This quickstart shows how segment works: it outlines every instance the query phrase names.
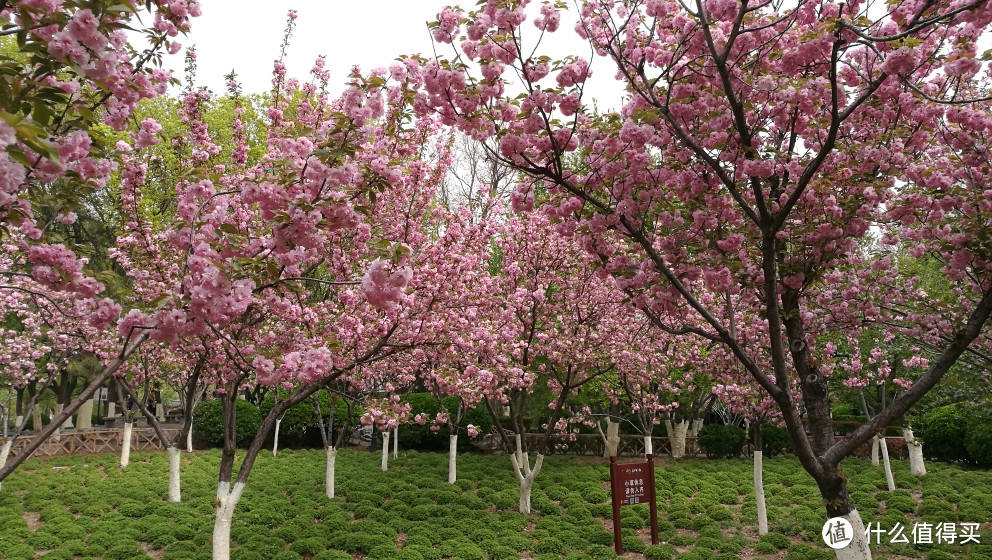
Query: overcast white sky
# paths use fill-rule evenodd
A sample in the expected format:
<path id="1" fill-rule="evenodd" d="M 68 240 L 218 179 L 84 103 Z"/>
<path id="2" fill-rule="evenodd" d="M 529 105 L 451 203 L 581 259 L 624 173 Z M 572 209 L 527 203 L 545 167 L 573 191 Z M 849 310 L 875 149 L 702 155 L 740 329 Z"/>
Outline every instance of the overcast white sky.
<path id="1" fill-rule="evenodd" d="M 343 0 L 295 0 L 291 1 L 231 0 L 205 0 L 201 2 L 203 15 L 193 20 L 191 35 L 180 39 L 184 46 L 196 45 L 198 54 L 198 82 L 218 93 L 224 92 L 224 75 L 235 69 L 246 93 L 267 92 L 271 86 L 272 61 L 277 58 L 287 11 L 294 8 L 299 15 L 287 57 L 288 74 L 305 81 L 316 57 L 322 54 L 327 56 L 327 67 L 331 72 L 332 91 L 339 91 L 353 65 L 357 64 L 367 71 L 376 67 L 387 67 L 398 56 L 404 54 L 432 55 L 432 43 L 426 26 L 445 5 L 457 4 L 457 0 L 366 0 L 359 2 Z M 598 59 L 592 64 L 593 76 L 586 99 L 590 102 L 595 98 L 601 109 L 619 108 L 622 91 L 613 79 L 608 60 Z M 574 54 L 589 59 L 589 46 L 573 33 L 574 15 L 564 14 L 560 31 L 542 41 L 541 52 L 554 57 Z M 183 77 L 183 61 L 181 53 L 167 59 L 166 65 L 179 78 Z M 440 55 L 450 54 L 451 45 L 438 45 Z M 466 0 L 461 3 L 467 9 L 474 8 L 475 0 Z M 526 28 L 536 37 L 536 29 L 528 23 Z"/>

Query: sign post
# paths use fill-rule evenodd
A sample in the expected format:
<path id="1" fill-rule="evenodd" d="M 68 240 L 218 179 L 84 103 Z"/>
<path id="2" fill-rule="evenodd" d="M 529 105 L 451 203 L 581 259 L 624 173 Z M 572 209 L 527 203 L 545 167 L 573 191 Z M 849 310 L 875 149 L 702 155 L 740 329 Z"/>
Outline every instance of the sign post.
<path id="1" fill-rule="evenodd" d="M 657 545 L 659 542 L 654 468 L 653 455 L 649 454 L 645 463 L 630 463 L 618 464 L 615 456 L 610 456 L 610 472 L 615 551 L 619 556 L 624 553 L 621 536 L 620 507 L 624 505 L 630 505 L 649 502 L 652 544 Z"/>

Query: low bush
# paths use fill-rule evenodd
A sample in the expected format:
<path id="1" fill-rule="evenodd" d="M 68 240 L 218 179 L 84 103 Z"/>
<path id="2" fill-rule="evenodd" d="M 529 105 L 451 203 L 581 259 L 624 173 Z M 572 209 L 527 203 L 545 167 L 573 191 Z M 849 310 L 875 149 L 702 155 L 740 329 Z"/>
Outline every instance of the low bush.
<path id="1" fill-rule="evenodd" d="M 699 445 L 703 447 L 708 457 L 713 458 L 734 458 L 740 455 L 746 440 L 746 432 L 740 426 L 712 424 L 707 424 L 698 432 L 697 439 Z"/>
<path id="2" fill-rule="evenodd" d="M 647 548 L 647 546 L 641 538 L 637 536 L 628 536 L 622 538 L 622 544 L 625 551 L 637 553 L 643 553 Z"/>
<path id="3" fill-rule="evenodd" d="M 647 547 L 642 554 L 649 560 L 672 560 L 678 553 L 677 549 L 673 546 L 669 544 L 661 544 Z"/>
<path id="4" fill-rule="evenodd" d="M 969 457 L 965 444 L 968 430 L 968 425 L 966 411 L 961 405 L 953 404 L 930 410 L 918 421 L 914 425 L 914 435 L 923 442 L 923 451 L 927 457 L 945 462 L 967 461 Z"/>
<path id="5" fill-rule="evenodd" d="M 211 447 L 223 447 L 222 403 L 219 399 L 202 402 L 195 410 L 193 422 L 193 434 L 205 445 Z M 262 418 L 260 410 L 254 405 L 243 399 L 236 399 L 236 438 L 238 447 L 247 447 L 258 432 L 261 426 Z"/>
<path id="6" fill-rule="evenodd" d="M 785 535 L 778 533 L 768 533 L 760 537 L 759 541 L 759 545 L 764 544 L 774 548 L 776 550 L 784 550 L 788 548 L 791 543 L 790 539 Z"/>
<path id="7" fill-rule="evenodd" d="M 992 422 L 976 422 L 969 424 L 964 445 L 970 459 L 976 463 L 985 467 L 992 466 Z"/>
<path id="8" fill-rule="evenodd" d="M 766 458 L 770 458 L 784 453 L 791 449 L 790 437 L 787 428 L 774 425 L 770 423 L 766 423 L 762 425 L 762 455 Z M 750 436 L 753 442 L 753 435 Z"/>

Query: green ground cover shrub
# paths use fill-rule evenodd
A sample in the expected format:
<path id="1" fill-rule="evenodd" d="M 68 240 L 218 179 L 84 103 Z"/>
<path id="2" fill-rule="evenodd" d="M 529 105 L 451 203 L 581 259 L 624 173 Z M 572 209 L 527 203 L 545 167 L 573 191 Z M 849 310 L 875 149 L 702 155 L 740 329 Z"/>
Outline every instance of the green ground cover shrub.
<path id="1" fill-rule="evenodd" d="M 316 449 L 261 456 L 233 521 L 232 552 L 236 560 L 283 558 L 346 558 L 339 555 L 436 560 L 459 557 L 500 558 L 615 558 L 608 526 L 613 512 L 602 484 L 608 477 L 607 464 L 586 458 L 548 457 L 532 496 L 535 513 L 525 516 L 516 512 L 518 488 L 505 457 L 464 455 L 459 458 L 464 484 L 447 485 L 445 454 L 411 453 L 391 462 L 388 472 L 378 470 L 379 454 L 343 452 L 338 457 L 338 497 L 329 501 L 322 493 L 324 454 Z M 146 557 L 143 547 L 150 547 L 167 560 L 209 559 L 218 452 L 184 454 L 183 504 L 166 504 L 166 463 L 164 453 L 133 453 L 131 470 L 118 471 L 115 457 L 79 457 L 31 460 L 5 482 L 0 497 L 0 557 L 17 558 L 7 551 L 25 552 L 24 558 L 79 558 Z M 741 557 L 744 553 L 760 558 L 814 558 L 827 551 L 819 537 L 823 516 L 816 488 L 791 456 L 765 460 L 770 523 L 775 532 L 753 542 L 739 528 L 756 523 L 750 460 L 688 460 L 657 467 L 658 482 L 672 490 L 659 495 L 659 529 L 662 545 L 642 549 L 644 558 L 686 557 L 716 559 Z M 885 481 L 869 462 L 847 460 L 844 464 L 854 501 L 865 520 L 889 526 L 952 516 L 959 521 L 992 522 L 986 497 L 992 494 L 992 472 L 956 465 L 928 464 L 929 474 L 921 480 L 910 476 L 914 485 L 891 493 L 876 488 Z M 957 558 L 986 559 L 992 536 L 985 525 L 982 546 L 953 547 L 874 546 L 879 559 L 899 554 L 920 559 L 944 550 Z M 623 536 L 628 550 L 639 549 L 647 541 L 649 508 L 643 504 L 622 507 Z M 29 530 L 24 515 L 37 515 L 42 525 L 35 531 Z M 893 462 L 897 475 L 909 476 L 905 461 Z M 112 504 L 87 514 L 85 504 Z M 75 511 L 62 501 L 66 495 L 78 506 Z M 495 508 L 493 498 L 505 500 L 505 507 Z M 52 464 L 69 468 L 52 471 Z"/>

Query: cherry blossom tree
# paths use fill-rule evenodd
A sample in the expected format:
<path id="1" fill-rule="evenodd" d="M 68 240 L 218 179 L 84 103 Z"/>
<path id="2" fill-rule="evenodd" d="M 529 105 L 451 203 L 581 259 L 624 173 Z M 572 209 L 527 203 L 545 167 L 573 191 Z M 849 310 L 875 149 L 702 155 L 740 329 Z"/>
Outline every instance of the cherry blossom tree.
<path id="1" fill-rule="evenodd" d="M 624 295 L 613 288 L 609 280 L 596 273 L 593 263 L 581 257 L 569 240 L 546 235 L 544 231 L 548 224 L 543 215 L 531 214 L 510 219 L 495 240 L 494 254 L 499 256 L 494 268 L 491 292 L 500 303 L 494 307 L 498 355 L 509 359 L 489 367 L 492 375 L 478 380 L 489 396 L 486 403 L 498 432 L 510 454 L 511 463 L 520 486 L 520 513 L 530 513 L 530 493 L 553 435 L 562 431 L 566 423 L 564 416 L 566 399 L 583 386 L 614 370 L 616 334 L 623 324 L 619 313 Z M 527 447 L 524 437 L 528 429 L 523 416 L 535 391 L 546 386 L 551 396 L 546 420 L 541 427 L 542 433 L 533 447 Z M 503 405 L 509 408 L 509 427 L 499 422 Z M 529 457 L 531 451 L 537 455 L 532 466 Z"/>
<path id="2" fill-rule="evenodd" d="M 724 346 L 780 409 L 800 462 L 819 484 L 828 517 L 845 517 L 855 526 L 855 543 L 837 553 L 839 558 L 871 557 L 839 463 L 874 432 L 898 418 L 933 387 L 982 332 L 992 311 L 988 233 L 991 204 L 983 183 L 988 151 L 988 64 L 977 57 L 975 45 L 992 20 L 992 6 L 984 0 L 893 2 L 878 10 L 863 2 L 802 1 L 793 6 L 717 0 L 692 2 L 580 1 L 577 33 L 610 62 L 630 97 L 619 113 L 593 114 L 582 110 L 584 85 L 590 75 L 590 61 L 575 57 L 557 61 L 540 58 L 533 44 L 560 26 L 559 5 L 544 3 L 528 26 L 527 2 L 490 0 L 469 14 L 449 7 L 432 26 L 435 41 L 456 44 L 452 58 L 423 60 L 424 87 L 418 106 L 477 138 L 496 137 L 498 156 L 527 176 L 514 195 L 518 208 L 537 206 L 588 252 L 606 260 L 604 267 L 628 289 L 639 291 L 638 305 L 658 328 Z M 818 327 L 836 315 L 870 321 L 893 317 L 896 331 L 928 333 L 936 348 L 915 382 L 861 428 L 835 441 L 830 415 L 828 377 L 858 374 L 840 367 L 854 364 L 825 354 Z M 860 246 L 875 224 L 884 243 L 912 242 L 917 254 L 932 253 L 946 263 L 942 272 L 960 295 L 940 316 L 932 315 L 927 294 L 905 289 L 898 318 L 873 287 L 871 270 L 886 271 L 897 267 Z M 722 300 L 705 294 L 729 294 L 733 308 L 762 319 L 761 345 L 770 349 L 769 367 L 744 347 L 716 312 Z M 798 382 L 813 436 L 808 441 L 790 385 Z M 866 300 L 855 304 L 848 291 Z"/>
<path id="3" fill-rule="evenodd" d="M 328 385 L 326 392 L 329 396 L 329 409 L 327 413 L 328 421 L 324 421 L 319 397 L 320 393 L 312 396 L 318 421 L 322 441 L 326 454 L 325 483 L 325 494 L 330 499 L 335 498 L 335 472 L 337 451 L 350 437 L 350 429 L 357 419 L 357 406 L 365 396 L 365 391 L 354 387 L 345 380 L 340 379 Z M 335 421 L 342 406 L 344 410 L 340 423 L 335 429 Z"/>
<path id="4" fill-rule="evenodd" d="M 32 296 L 53 301 L 63 293 L 70 299 L 70 317 L 100 327 L 113 323 L 121 309 L 110 297 L 99 297 L 106 284 L 87 273 L 87 258 L 82 258 L 55 233 L 54 223 L 72 224 L 78 216 L 74 211 L 84 198 L 105 187 L 113 168 L 117 150 L 104 142 L 104 134 L 93 134 L 93 126 L 101 122 L 121 131 L 140 100 L 163 94 L 171 77 L 157 66 L 164 51 L 177 52 L 181 45 L 174 38 L 188 30 L 189 19 L 201 13 L 197 0 L 135 2 L 27 0 L 0 3 L 0 23 L 3 35 L 17 37 L 18 56 L 3 59 L 4 89 L 0 111 L 0 237 L 4 237 L 0 292 L 25 290 L 14 280 L 25 275 L 38 284 L 30 289 Z M 0 469 L 0 481 L 71 417 L 147 337 L 140 333 L 115 344 L 118 350 L 80 394 L 38 432 L 30 445 Z M 147 39 L 148 48 L 137 53 L 129 44 L 124 29 L 135 23 Z M 147 10 L 148 27 L 140 23 L 139 12 Z"/>

